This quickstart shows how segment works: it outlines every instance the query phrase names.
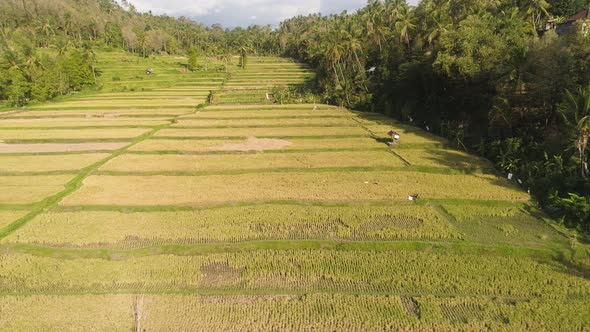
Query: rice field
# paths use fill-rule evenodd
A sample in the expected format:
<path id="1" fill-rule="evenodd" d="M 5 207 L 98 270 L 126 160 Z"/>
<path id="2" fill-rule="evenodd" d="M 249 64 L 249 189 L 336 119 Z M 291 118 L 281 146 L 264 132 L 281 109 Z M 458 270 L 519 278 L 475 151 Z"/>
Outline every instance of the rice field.
<path id="1" fill-rule="evenodd" d="M 102 127 L 154 127 L 168 124 L 169 122 L 161 119 L 145 118 L 135 119 L 134 118 L 120 118 L 115 119 L 93 118 L 65 118 L 67 119 L 53 118 L 27 119 L 3 120 L 0 124 L 0 129 L 46 128 L 50 129 L 57 128 L 67 128 Z"/>
<path id="2" fill-rule="evenodd" d="M 125 256 L 113 259 L 86 257 L 82 259 L 68 259 L 24 253 L 0 254 L 0 266 L 3 272 L 3 281 L 0 285 L 0 292 L 16 294 L 35 292 L 50 294 L 60 292 L 74 293 L 123 291 L 132 293 L 151 292 L 227 292 L 232 293 L 273 291 L 280 293 L 346 292 L 351 289 L 361 293 L 429 295 L 438 296 L 477 296 L 555 299 L 582 299 L 590 295 L 590 282 L 583 277 L 571 275 L 556 269 L 550 264 L 526 257 L 510 257 L 481 253 L 455 252 L 451 249 L 444 252 L 400 249 L 383 251 L 314 249 L 282 250 L 267 249 L 250 252 L 211 253 L 199 255 L 180 255 L 164 254 Z M 33 281 L 29 278 L 36 271 L 43 271 L 43 277 Z M 88 254 L 101 253 L 96 249 Z M 514 275 L 515 269 L 521 273 Z"/>
<path id="3" fill-rule="evenodd" d="M 28 213 L 28 211 L 24 210 L 19 211 L 17 210 L 0 210 L 0 228 L 3 228 L 7 226 L 18 219 L 22 217 Z"/>
<path id="4" fill-rule="evenodd" d="M 179 119 L 184 120 L 204 119 L 211 120 L 243 120 L 266 119 L 296 119 L 302 117 L 308 118 L 323 117 L 329 118 L 344 117 L 350 117 L 354 115 L 343 110 L 335 109 L 313 110 L 313 106 L 301 107 L 298 109 L 290 109 L 282 106 L 273 109 L 261 110 L 225 110 L 221 109 L 217 110 L 201 110 L 194 114 L 187 115 L 179 118 Z"/>
<path id="5" fill-rule="evenodd" d="M 566 237 L 558 233 L 548 225 L 540 222 L 533 216 L 521 207 L 512 206 L 500 207 L 491 207 L 483 205 L 471 205 L 467 208 L 461 208 L 451 205 L 444 205 L 444 209 L 455 219 L 453 225 L 465 235 L 466 239 L 477 242 L 483 243 L 490 242 L 497 243 L 516 244 L 541 247 L 545 247 L 552 244 L 556 244 L 565 245 L 568 241 Z"/>
<path id="6" fill-rule="evenodd" d="M 400 149 L 395 152 L 411 165 L 430 167 L 436 167 L 456 169 L 473 170 L 491 169 L 494 167 L 490 162 L 478 157 L 459 151 L 447 149 Z"/>
<path id="7" fill-rule="evenodd" d="M 172 137 L 181 138 L 218 137 L 275 137 L 279 138 L 284 137 L 304 137 L 309 136 L 313 137 L 334 136 L 360 136 L 358 137 L 368 136 L 367 132 L 359 127 L 349 126 L 347 127 L 275 127 L 261 128 L 243 127 L 203 129 L 164 129 L 158 132 L 154 137 L 164 137 L 168 138 Z"/>
<path id="8" fill-rule="evenodd" d="M 110 154 L 102 153 L 90 153 L 88 154 L 56 155 L 49 155 L 33 156 L 29 155 L 13 156 L 0 156 L 0 164 L 3 166 L 1 172 L 12 173 L 30 173 L 41 172 L 64 171 L 77 171 L 96 163 L 108 157 Z"/>
<path id="9" fill-rule="evenodd" d="M 300 117 L 296 118 L 262 119 L 230 119 L 226 120 L 210 119 L 179 120 L 171 127 L 225 127 L 229 128 L 242 127 L 295 127 L 318 126 L 326 127 L 333 126 L 353 126 L 357 124 L 351 119 L 342 117 L 332 118 L 307 118 Z"/>
<path id="10" fill-rule="evenodd" d="M 522 331 L 585 330 L 590 326 L 590 282 L 587 275 L 590 247 L 559 231 L 554 222 L 538 212 L 524 188 L 495 174 L 488 161 L 451 148 L 452 143 L 420 129 L 377 114 L 366 114 L 324 104 L 273 104 L 272 87 L 302 84 L 314 75 L 308 68 L 285 58 L 252 57 L 245 70 L 233 64 L 224 69 L 215 57 L 198 59 L 204 69 L 188 72 L 185 56 L 154 56 L 143 58 L 121 52 L 98 52 L 99 89 L 0 114 L 0 330 L 13 331 L 242 331 L 327 330 L 338 331 L 417 330 L 427 331 L 484 330 Z M 402 140 L 388 145 L 390 129 L 399 132 Z M 417 202 L 407 199 L 417 193 Z"/>
<path id="11" fill-rule="evenodd" d="M 250 151 L 259 152 L 296 151 L 337 150 L 356 149 L 360 150 L 377 149 L 383 149 L 385 146 L 377 145 L 373 139 L 361 137 L 357 138 L 333 138 L 328 137 L 324 138 L 307 139 L 293 138 L 277 140 L 283 144 L 248 144 L 248 139 L 236 138 L 238 139 L 200 139 L 196 140 L 168 139 L 152 139 L 146 140 L 130 148 L 130 152 L 140 152 L 165 153 L 177 151 L 181 154 L 192 153 L 238 152 L 240 151 L 245 152 Z"/>
<path id="12" fill-rule="evenodd" d="M 11 141 L 39 141 L 62 140 L 90 140 L 88 141 L 104 139 L 131 139 L 146 133 L 150 129 L 134 128 L 119 128 L 115 129 L 109 128 L 96 129 L 56 129 L 55 130 L 31 129 L 5 130 L 0 132 L 0 140 Z"/>
<path id="13" fill-rule="evenodd" d="M 530 199 L 528 195 L 514 187 L 506 186 L 493 186 L 494 177 L 482 175 L 477 177 L 464 175 L 430 174 L 426 173 L 417 175 L 411 172 L 374 171 L 338 171 L 331 170 L 320 172 L 306 172 L 288 171 L 276 173 L 264 173 L 256 172 L 251 174 L 195 176 L 183 176 L 150 175 L 128 176 L 94 175 L 85 179 L 82 188 L 62 201 L 62 205 L 181 205 L 198 206 L 240 202 L 285 200 L 306 201 L 344 201 L 383 200 L 402 201 L 415 192 L 420 192 L 425 199 L 451 199 L 466 198 L 476 200 L 503 200 L 511 202 L 525 202 Z M 486 191 L 473 191 L 472 188 L 489 187 Z M 135 195 L 127 194 L 131 190 Z M 154 191 L 149 188 L 159 188 Z"/>
<path id="14" fill-rule="evenodd" d="M 30 111 L 22 113 L 17 113 L 4 117 L 7 119 L 44 119 L 59 118 L 72 119 L 69 121 L 74 121 L 81 118 L 92 119 L 90 118 L 105 119 L 112 119 L 128 117 L 168 118 L 190 113 L 192 109 L 181 109 L 183 108 L 171 109 L 162 108 L 154 109 L 143 109 L 139 108 L 133 109 L 106 109 L 102 109 L 90 110 L 91 109 L 78 110 L 54 111 Z"/>
<path id="15" fill-rule="evenodd" d="M 268 104 L 272 103 L 272 91 L 273 87 L 283 87 L 302 84 L 308 79 L 313 77 L 312 72 L 304 66 L 293 62 L 288 59 L 282 58 L 273 58 L 249 57 L 247 68 L 235 67 L 231 74 L 231 78 L 224 85 L 222 90 L 214 94 L 214 104 Z"/>
<path id="16" fill-rule="evenodd" d="M 447 144 L 448 142 L 444 139 L 423 131 L 420 131 L 415 129 L 411 131 L 394 125 L 363 125 L 364 129 L 365 128 L 375 136 L 384 139 L 390 139 L 388 133 L 390 130 L 394 130 L 400 134 L 400 140 L 394 144 L 394 148 L 403 148 L 405 144 Z"/>
<path id="17" fill-rule="evenodd" d="M 96 151 L 111 151 L 118 150 L 130 144 L 127 142 L 103 142 L 101 143 L 38 143 L 28 144 L 24 143 L 14 144 L 0 143 L 0 154 L 15 154 L 22 153 L 26 154 L 51 153 L 89 152 Z"/>
<path id="18" fill-rule="evenodd" d="M 34 204 L 50 196 L 57 194 L 65 189 L 65 184 L 75 176 L 71 175 L 41 175 L 37 176 L 21 175 L 16 176 L 0 176 L 0 205 L 5 204 Z"/>
<path id="19" fill-rule="evenodd" d="M 40 215 L 14 234 L 5 238 L 4 243 L 38 243 L 46 246 L 68 248 L 116 248 L 127 249 L 171 243 L 188 244 L 222 242 L 238 242 L 282 239 L 287 240 L 319 239 L 326 240 L 374 240 L 378 241 L 410 239 L 433 240 L 459 240 L 461 236 L 452 225 L 430 208 L 400 204 L 395 206 L 301 206 L 290 204 L 267 204 L 236 207 L 225 207 L 195 210 L 185 210 L 163 209 L 159 211 L 130 210 L 125 212 L 93 210 L 51 211 Z"/>
<path id="20" fill-rule="evenodd" d="M 160 98 L 151 100 L 150 106 L 161 107 L 175 107 L 179 106 L 186 107 L 190 107 L 198 104 L 204 102 L 204 98 L 187 98 L 182 96 L 178 98 L 168 99 Z M 133 99 L 132 97 L 120 98 L 109 97 L 109 98 L 100 102 L 101 106 L 108 107 L 129 108 L 140 107 L 145 98 Z M 63 108 L 68 108 L 72 109 L 90 107 L 94 107 L 96 104 L 96 100 L 79 99 L 77 100 L 60 102 L 58 107 Z M 36 109 L 50 108 L 54 108 L 57 106 L 53 104 L 47 104 L 47 105 L 36 107 Z"/>
<path id="21" fill-rule="evenodd" d="M 129 154 L 110 161 L 98 170 L 108 172 L 150 173 L 167 172 L 216 172 L 258 170 L 303 169 L 328 168 L 369 168 L 404 167 L 404 163 L 387 151 L 356 151 L 352 152 L 322 152 L 275 154 L 267 154 L 261 153 L 255 154 L 239 155 L 147 155 Z"/>
<path id="22" fill-rule="evenodd" d="M 227 331 L 240 329 L 263 330 L 299 330 L 302 326 L 316 330 L 382 330 L 384 325 L 394 330 L 510 330 L 515 331 L 538 330 L 582 330 L 588 323 L 587 316 L 580 313 L 590 310 L 584 301 L 543 300 L 517 301 L 506 301 L 481 297 L 470 297 L 458 299 L 426 296 L 384 296 L 336 294 L 282 295 L 140 295 L 87 295 L 65 296 L 46 295 L 24 296 L 7 296 L 0 299 L 0 323 L 7 331 L 37 330 L 50 331 L 75 331 L 79 330 L 124 331 L 139 329 L 162 331 Z M 31 320 L 33 314 L 37 319 Z"/>

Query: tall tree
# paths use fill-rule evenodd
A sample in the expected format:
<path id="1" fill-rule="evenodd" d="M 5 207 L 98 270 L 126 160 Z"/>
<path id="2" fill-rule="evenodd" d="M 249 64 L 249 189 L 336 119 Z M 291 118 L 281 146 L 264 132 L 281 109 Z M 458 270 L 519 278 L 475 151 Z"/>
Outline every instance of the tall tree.
<path id="1" fill-rule="evenodd" d="M 575 145 L 577 149 L 580 165 L 580 173 L 583 178 L 586 178 L 588 174 L 588 165 L 586 159 L 586 152 L 590 138 L 590 85 L 583 88 L 579 88 L 576 92 L 566 91 L 566 99 L 561 112 L 565 121 L 570 127 L 574 136 Z"/>

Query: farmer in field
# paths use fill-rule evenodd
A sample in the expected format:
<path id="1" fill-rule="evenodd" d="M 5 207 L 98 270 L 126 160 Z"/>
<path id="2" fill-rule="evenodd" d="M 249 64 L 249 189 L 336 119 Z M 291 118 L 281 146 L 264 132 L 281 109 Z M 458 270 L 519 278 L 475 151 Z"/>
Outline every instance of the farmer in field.
<path id="1" fill-rule="evenodd" d="M 393 144 L 400 139 L 401 136 L 396 131 L 390 130 L 388 133 L 388 134 L 391 138 L 391 143 L 389 144 Z"/>

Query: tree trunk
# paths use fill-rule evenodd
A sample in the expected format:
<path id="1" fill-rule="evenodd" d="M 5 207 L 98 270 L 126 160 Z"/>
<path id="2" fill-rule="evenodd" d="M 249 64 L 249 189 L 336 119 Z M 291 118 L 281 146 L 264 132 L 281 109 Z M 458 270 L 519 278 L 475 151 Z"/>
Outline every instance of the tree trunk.
<path id="1" fill-rule="evenodd" d="M 339 60 L 337 63 L 343 79 L 344 83 L 345 83 L 344 86 L 345 95 L 347 100 L 348 105 L 346 106 L 351 106 L 349 95 L 348 83 L 345 76 L 341 65 Z"/>
<path id="2" fill-rule="evenodd" d="M 335 66 L 334 65 L 333 63 L 332 68 L 335 74 L 337 84 L 340 85 L 340 81 L 339 78 L 338 73 Z"/>
<path id="3" fill-rule="evenodd" d="M 590 135 L 582 133 L 578 141 L 578 146 L 580 162 L 581 176 L 585 179 L 587 175 L 586 172 L 586 166 L 585 153 L 588 143 L 589 137 Z"/>

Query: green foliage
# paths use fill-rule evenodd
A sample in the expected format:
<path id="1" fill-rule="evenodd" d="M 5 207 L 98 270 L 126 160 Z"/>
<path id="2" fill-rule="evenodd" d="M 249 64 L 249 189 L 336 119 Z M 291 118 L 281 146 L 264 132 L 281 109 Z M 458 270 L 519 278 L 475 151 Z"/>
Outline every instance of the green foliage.
<path id="1" fill-rule="evenodd" d="M 571 227 L 576 227 L 583 231 L 590 231 L 590 197 L 580 196 L 574 193 L 569 193 L 567 198 L 554 197 L 554 201 L 553 203 L 555 207 L 561 210 L 565 224 Z"/>
<path id="2" fill-rule="evenodd" d="M 22 106 L 32 100 L 45 101 L 57 96 L 80 90 L 95 83 L 92 62 L 81 49 L 52 56 L 46 55 L 39 56 L 36 52 L 23 48 L 19 49 L 13 48 L 11 52 L 4 53 L 4 58 L 0 60 L 0 73 L 4 73 L 0 82 L 0 99 L 7 99 L 11 105 Z"/>
<path id="3" fill-rule="evenodd" d="M 552 0 L 548 2 L 551 4 L 551 11 L 554 15 L 562 17 L 567 17 L 571 16 L 584 9 L 590 8 L 590 2 L 587 0 Z"/>
<path id="4" fill-rule="evenodd" d="M 17 106 L 20 106 L 25 104 L 29 101 L 31 89 L 31 84 L 23 74 L 20 70 L 12 68 L 7 71 L 8 82 L 4 90 L 7 98 L 10 103 Z"/>
<path id="5" fill-rule="evenodd" d="M 496 18 L 488 16 L 470 15 L 460 23 L 458 28 L 443 34 L 440 40 L 440 49 L 434 65 L 448 75 L 452 77 L 476 78 L 481 75 L 489 75 L 500 69 L 507 60 L 507 46 L 501 35 L 497 34 Z"/>
<path id="6" fill-rule="evenodd" d="M 198 60 L 199 54 L 198 48 L 192 47 L 189 51 L 188 66 L 189 70 L 194 71 L 198 70 L 199 68 Z"/>
<path id="7" fill-rule="evenodd" d="M 246 69 L 248 62 L 248 56 L 246 52 L 244 51 L 243 50 L 240 54 L 240 61 L 239 65 L 242 69 Z"/>
<path id="8" fill-rule="evenodd" d="M 81 52 L 76 50 L 70 54 L 70 56 L 62 59 L 58 63 L 61 67 L 63 72 L 67 78 L 69 89 L 73 91 L 80 91 L 84 87 L 88 85 L 92 85 L 94 82 L 93 78 L 92 69 L 88 63 L 84 59 Z"/>
<path id="9" fill-rule="evenodd" d="M 310 89 L 303 86 L 290 86 L 286 87 L 273 87 L 272 91 L 272 95 L 275 102 L 281 104 L 291 104 L 296 103 L 307 104 L 320 103 L 320 98 L 311 91 Z"/>

